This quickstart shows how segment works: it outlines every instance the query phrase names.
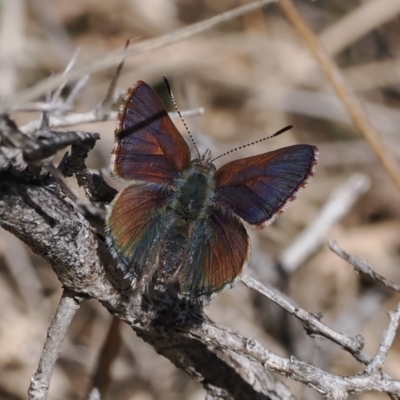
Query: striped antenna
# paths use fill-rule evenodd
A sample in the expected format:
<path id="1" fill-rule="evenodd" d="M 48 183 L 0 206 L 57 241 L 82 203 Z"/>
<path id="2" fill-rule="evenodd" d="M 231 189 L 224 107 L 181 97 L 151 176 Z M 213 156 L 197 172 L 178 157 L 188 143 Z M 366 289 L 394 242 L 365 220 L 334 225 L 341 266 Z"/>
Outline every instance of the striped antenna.
<path id="1" fill-rule="evenodd" d="M 175 97 L 174 96 L 170 85 L 168 80 L 166 76 L 163 76 L 163 79 L 168 91 L 171 98 L 173 104 L 185 128 L 197 153 L 199 158 L 201 158 L 198 148 L 191 133 L 186 124 L 176 103 Z"/>
<path id="2" fill-rule="evenodd" d="M 255 141 L 238 147 L 228 151 L 212 159 L 210 162 L 214 162 L 214 161 L 223 157 L 229 154 L 242 149 L 259 143 L 277 136 L 293 128 L 295 126 L 291 125 L 289 125 L 279 130 L 273 134 L 269 136 Z"/>

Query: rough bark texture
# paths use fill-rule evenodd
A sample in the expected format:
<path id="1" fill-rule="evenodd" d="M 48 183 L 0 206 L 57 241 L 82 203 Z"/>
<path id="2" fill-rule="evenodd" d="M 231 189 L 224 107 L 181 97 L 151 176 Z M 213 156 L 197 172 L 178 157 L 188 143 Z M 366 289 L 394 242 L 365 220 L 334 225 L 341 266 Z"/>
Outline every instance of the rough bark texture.
<path id="1" fill-rule="evenodd" d="M 235 354 L 215 345 L 215 340 L 209 345 L 204 327 L 215 325 L 203 315 L 200 308 L 187 312 L 187 306 L 177 304 L 173 307 L 163 300 L 158 303 L 150 303 L 142 295 L 135 295 L 119 274 L 102 236 L 96 233 L 85 218 L 78 210 L 74 202 L 65 195 L 58 184 L 48 177 L 36 178 L 26 173 L 10 168 L 0 174 L 0 225 L 15 235 L 25 243 L 36 253 L 42 256 L 49 262 L 64 287 L 81 296 L 97 299 L 113 314 L 129 324 L 142 339 L 152 345 L 158 353 L 168 358 L 175 366 L 184 370 L 194 379 L 202 383 L 211 398 L 238 399 L 289 399 L 293 397 L 284 385 L 275 379 L 260 365 L 241 355 Z M 178 317 L 184 315 L 184 322 L 177 322 Z"/>

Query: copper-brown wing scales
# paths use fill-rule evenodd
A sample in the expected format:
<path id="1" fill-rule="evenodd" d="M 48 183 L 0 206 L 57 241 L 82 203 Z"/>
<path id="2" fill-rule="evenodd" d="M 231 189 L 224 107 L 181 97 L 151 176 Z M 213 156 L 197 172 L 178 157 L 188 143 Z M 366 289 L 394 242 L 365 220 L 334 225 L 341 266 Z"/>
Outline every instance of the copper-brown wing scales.
<path id="1" fill-rule="evenodd" d="M 223 290 L 232 286 L 239 277 L 248 262 L 250 254 L 250 246 L 248 234 L 242 223 L 232 215 L 214 210 L 209 217 L 196 225 L 191 233 L 188 242 L 187 260 L 179 267 L 176 278 L 179 283 L 179 292 L 185 297 L 195 299 L 209 299 Z"/>
<path id="2" fill-rule="evenodd" d="M 307 182 L 312 175 L 314 166 L 317 160 L 318 152 L 316 147 L 309 145 L 295 145 L 258 155 L 233 161 L 226 164 L 216 172 L 215 177 L 217 187 L 216 194 L 213 200 L 219 205 L 235 214 L 251 225 L 263 226 L 271 222 L 280 213 L 287 202 L 293 200 L 296 194 Z"/>
<path id="3" fill-rule="evenodd" d="M 116 140 L 112 155 L 112 172 L 123 179 L 164 184 L 170 184 L 179 172 L 187 168 L 190 163 L 190 151 L 186 142 L 173 123 L 160 99 L 151 87 L 142 81 L 138 81 L 129 91 L 120 114 L 118 127 L 115 133 Z"/>
<path id="4" fill-rule="evenodd" d="M 114 201 L 111 209 L 106 221 L 108 232 L 108 239 L 110 247 L 120 261 L 120 266 L 125 272 L 141 280 L 144 274 L 148 275 L 150 279 L 153 271 L 157 266 L 157 260 L 159 256 L 160 248 L 160 239 L 167 229 L 169 216 L 165 209 L 168 200 L 167 196 L 167 192 L 165 188 L 152 188 L 141 185 L 139 186 L 131 185 L 121 191 Z"/>

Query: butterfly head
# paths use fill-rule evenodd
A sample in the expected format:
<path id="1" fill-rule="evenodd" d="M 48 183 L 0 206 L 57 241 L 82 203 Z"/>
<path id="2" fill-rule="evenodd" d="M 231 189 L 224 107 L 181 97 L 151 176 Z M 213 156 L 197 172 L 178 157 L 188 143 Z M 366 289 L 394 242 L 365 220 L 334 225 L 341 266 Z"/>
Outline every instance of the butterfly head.
<path id="1" fill-rule="evenodd" d="M 201 160 L 205 162 L 211 162 L 211 150 L 209 149 L 208 148 L 202 156 L 201 155 Z"/>
<path id="2" fill-rule="evenodd" d="M 214 164 L 209 161 L 206 161 L 203 157 L 200 159 L 195 159 L 191 161 L 191 169 L 203 175 L 212 177 L 215 173 L 216 172 L 216 168 Z"/>

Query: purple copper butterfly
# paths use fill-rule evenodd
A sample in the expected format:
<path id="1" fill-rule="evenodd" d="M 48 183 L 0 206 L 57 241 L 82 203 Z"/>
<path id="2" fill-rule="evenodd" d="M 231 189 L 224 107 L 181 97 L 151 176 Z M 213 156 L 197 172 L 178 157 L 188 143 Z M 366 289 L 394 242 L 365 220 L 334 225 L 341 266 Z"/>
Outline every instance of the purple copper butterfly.
<path id="1" fill-rule="evenodd" d="M 180 298 L 193 302 L 208 300 L 225 289 L 234 286 L 250 259 L 250 242 L 245 226 L 263 227 L 271 223 L 282 212 L 284 207 L 310 179 L 317 161 L 318 151 L 315 146 L 304 144 L 292 146 L 229 162 L 217 170 L 208 153 L 203 157 L 192 160 L 188 144 L 172 122 L 163 104 L 153 89 L 143 81 L 138 81 L 128 92 L 122 107 L 115 135 L 115 145 L 112 153 L 111 166 L 113 175 L 132 183 L 118 194 L 111 206 L 106 221 L 109 245 L 126 277 L 131 277 L 138 287 L 144 290 L 152 285 L 166 289 L 172 287 Z"/>

